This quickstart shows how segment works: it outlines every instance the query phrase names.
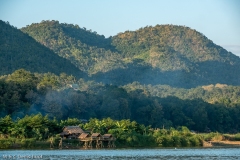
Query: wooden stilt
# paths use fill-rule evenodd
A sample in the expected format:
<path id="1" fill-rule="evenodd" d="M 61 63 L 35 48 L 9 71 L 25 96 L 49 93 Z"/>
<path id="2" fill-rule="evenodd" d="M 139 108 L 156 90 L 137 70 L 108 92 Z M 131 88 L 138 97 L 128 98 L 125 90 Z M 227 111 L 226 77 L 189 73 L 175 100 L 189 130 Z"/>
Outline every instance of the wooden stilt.
<path id="1" fill-rule="evenodd" d="M 96 143 L 96 148 L 103 148 L 103 142 L 101 140 L 97 140 Z"/>
<path id="2" fill-rule="evenodd" d="M 92 140 L 90 140 L 88 144 L 88 148 L 92 148 Z"/>
<path id="3" fill-rule="evenodd" d="M 88 146 L 88 141 L 84 141 L 84 143 L 83 148 L 87 148 Z"/>

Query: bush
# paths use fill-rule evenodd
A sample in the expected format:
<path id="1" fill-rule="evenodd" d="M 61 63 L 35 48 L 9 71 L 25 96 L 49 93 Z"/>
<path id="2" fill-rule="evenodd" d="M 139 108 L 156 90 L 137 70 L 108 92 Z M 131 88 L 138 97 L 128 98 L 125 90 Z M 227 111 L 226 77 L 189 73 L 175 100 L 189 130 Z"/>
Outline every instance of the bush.
<path id="1" fill-rule="evenodd" d="M 173 145 L 173 140 L 171 136 L 166 135 L 166 137 L 165 135 L 162 139 L 162 146 L 165 147 L 172 147 Z"/>
<path id="2" fill-rule="evenodd" d="M 201 144 L 201 139 L 200 138 L 196 136 L 193 136 L 189 138 L 190 144 L 191 142 L 191 146 L 196 147 L 196 146 L 200 146 Z"/>
<path id="3" fill-rule="evenodd" d="M 7 149 L 11 147 L 12 143 L 13 143 L 11 139 L 0 139 L 0 149 Z"/>
<path id="4" fill-rule="evenodd" d="M 207 141 L 220 141 L 224 139 L 224 137 L 222 136 L 223 135 L 217 132 L 213 132 L 206 134 L 202 134 L 204 140 Z"/>
<path id="5" fill-rule="evenodd" d="M 27 139 L 23 139 L 20 141 L 21 147 L 26 148 L 30 148 L 34 147 L 36 143 L 36 139 L 34 138 L 31 138 Z"/>
<path id="6" fill-rule="evenodd" d="M 240 133 L 236 133 L 238 134 L 226 134 L 222 135 L 224 136 L 224 139 L 231 141 L 240 141 Z"/>
<path id="7" fill-rule="evenodd" d="M 181 145 L 181 138 L 182 137 L 178 136 L 174 135 L 176 136 L 172 136 L 172 140 L 174 148 L 175 147 L 180 147 Z"/>
<path id="8" fill-rule="evenodd" d="M 239 141 L 240 141 L 240 133 L 234 135 L 234 140 Z"/>
<path id="9" fill-rule="evenodd" d="M 188 137 L 181 137 L 180 140 L 182 148 L 183 147 L 189 147 L 191 144 Z"/>

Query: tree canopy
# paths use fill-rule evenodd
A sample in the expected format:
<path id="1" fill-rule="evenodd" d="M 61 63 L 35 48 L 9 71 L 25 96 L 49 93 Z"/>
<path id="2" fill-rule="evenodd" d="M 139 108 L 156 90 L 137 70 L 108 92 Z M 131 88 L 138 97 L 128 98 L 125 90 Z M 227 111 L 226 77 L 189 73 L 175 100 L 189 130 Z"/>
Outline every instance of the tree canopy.
<path id="1" fill-rule="evenodd" d="M 142 85 L 137 82 L 123 86 L 107 85 L 73 77 L 65 74 L 57 75 L 49 73 L 42 74 L 34 73 L 21 69 L 9 75 L 0 77 L 0 102 L 1 116 L 10 115 L 14 119 L 23 117 L 28 114 L 33 114 L 42 113 L 44 117 L 46 114 L 50 118 L 55 118 L 59 120 L 66 120 L 69 118 L 85 119 L 96 118 L 100 119 L 109 117 L 116 120 L 129 119 L 145 125 L 160 128 L 164 127 L 168 128 L 172 127 L 185 126 L 192 130 L 203 132 L 211 131 L 228 132 L 237 132 L 240 130 L 239 121 L 240 105 L 239 96 L 240 88 L 236 86 L 230 86 L 219 84 L 188 89 L 180 88 L 174 88 L 164 85 L 158 85 L 154 86 L 148 85 Z M 73 88 L 71 84 L 75 84 L 79 88 Z M 62 122 L 63 124 L 76 122 L 68 122 Z"/>
<path id="2" fill-rule="evenodd" d="M 0 20 L 0 62 L 1 60 L 0 67 L 0 75 L 9 74 L 15 71 L 15 70 L 23 68 L 32 72 L 36 72 L 43 73 L 51 72 L 57 74 L 59 74 L 63 72 L 74 75 L 78 77 L 82 77 L 87 76 L 79 70 L 72 64 L 67 60 L 58 56 L 52 51 L 38 42 L 33 39 L 33 38 L 7 23 Z"/>
<path id="3" fill-rule="evenodd" d="M 219 83 L 233 85 L 239 85 L 240 79 L 239 75 L 240 59 L 236 56 L 214 43 L 201 33 L 188 27 L 172 25 L 164 25 L 148 26 L 135 31 L 127 31 L 108 38 L 76 25 L 61 23 L 57 21 L 43 21 L 40 23 L 35 23 L 21 29 L 21 30 L 29 35 L 42 44 L 53 50 L 56 54 L 69 60 L 78 68 L 91 76 L 93 80 L 109 84 L 122 85 L 137 81 L 143 84 L 153 84 L 151 85 L 164 84 L 179 87 L 190 88 L 199 86 Z"/>

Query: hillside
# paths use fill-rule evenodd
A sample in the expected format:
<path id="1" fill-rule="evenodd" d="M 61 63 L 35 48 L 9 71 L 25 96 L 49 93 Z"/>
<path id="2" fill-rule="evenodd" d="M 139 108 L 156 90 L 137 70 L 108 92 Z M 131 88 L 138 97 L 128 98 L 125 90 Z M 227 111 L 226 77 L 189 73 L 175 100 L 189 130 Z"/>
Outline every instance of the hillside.
<path id="1" fill-rule="evenodd" d="M 0 67 L 0 75 L 9 74 L 18 69 L 23 68 L 32 72 L 36 72 L 43 73 L 51 72 L 57 74 L 59 74 L 63 72 L 74 75 L 78 77 L 83 77 L 85 74 L 78 69 L 66 59 L 60 57 L 48 48 L 44 46 L 37 42 L 31 37 L 7 23 L 0 21 L 0 62 L 1 60 Z"/>
<path id="2" fill-rule="evenodd" d="M 123 86 L 106 85 L 80 79 L 76 81 L 77 78 L 63 74 L 59 76 L 49 73 L 45 74 L 33 73 L 20 69 L 11 74 L 0 77 L 0 93 L 4 96 L 0 96 L 0 117 L 7 115 L 11 115 L 14 119 L 28 115 L 40 113 L 47 115 L 52 118 L 55 117 L 59 120 L 63 120 L 69 117 L 74 118 L 85 119 L 96 118 L 100 119 L 109 117 L 116 120 L 129 119 L 148 126 L 162 128 L 164 124 L 165 128 L 185 126 L 192 130 L 203 132 L 213 131 L 224 132 L 230 132 L 235 133 L 240 131 L 240 118 L 239 120 L 240 106 L 239 96 L 240 92 L 240 86 L 229 86 L 220 84 L 212 85 L 189 89 L 183 89 L 162 85 L 150 86 L 152 85 L 142 85 L 136 82 Z M 68 84 L 76 83 L 79 87 L 73 90 Z"/>
<path id="3" fill-rule="evenodd" d="M 138 66 L 134 73 L 139 76 L 141 80 L 139 82 L 147 84 L 166 84 L 177 87 L 185 87 L 189 88 L 203 85 L 221 83 L 235 85 L 239 85 L 240 75 L 239 77 L 240 58 L 229 52 L 223 48 L 215 44 L 204 35 L 194 30 L 187 27 L 171 25 L 158 25 L 154 27 L 148 27 L 142 28 L 136 31 L 127 31 L 117 35 L 112 38 L 112 45 L 115 46 L 116 50 L 124 55 L 126 61 L 137 62 L 141 62 L 141 66 Z M 130 72 L 128 77 L 132 77 Z"/>
<path id="4" fill-rule="evenodd" d="M 27 33 L 39 42 L 52 50 L 60 56 L 65 58 L 71 61 L 75 66 L 89 74 L 94 74 L 98 72 L 104 72 L 118 68 L 121 66 L 121 55 L 113 52 L 114 48 L 111 45 L 111 39 L 108 39 L 103 36 L 91 31 L 92 30 L 86 30 L 86 28 L 81 28 L 77 25 L 68 24 L 64 23 L 60 23 L 57 21 L 43 21 L 40 23 L 35 23 L 21 29 L 23 32 Z"/>
<path id="5" fill-rule="evenodd" d="M 28 26 L 19 30 L 1 21 L 0 55 L 2 76 L 0 76 L 0 117 L 9 115 L 14 119 L 30 114 L 40 113 L 59 120 L 63 120 L 69 117 L 83 119 L 97 118 L 101 119 L 109 117 L 116 120 L 129 119 L 145 125 L 160 128 L 164 126 L 166 128 L 184 126 L 196 131 L 203 132 L 213 131 L 235 133 L 240 131 L 240 121 L 239 117 L 240 109 L 240 86 L 235 86 L 240 84 L 239 72 L 240 61 L 238 57 L 218 46 L 202 34 L 192 29 L 183 26 L 163 25 L 142 28 L 136 31 L 127 31 L 110 38 L 106 38 L 96 33 L 76 25 L 62 24 L 57 21 L 46 21 Z M 86 74 L 90 75 L 90 79 L 78 78 Z M 74 90 L 69 84 L 75 84 Z M 67 74 L 59 74 L 63 71 Z"/>
<path id="6" fill-rule="evenodd" d="M 93 80 L 110 84 L 123 85 L 137 81 L 143 84 L 153 84 L 151 85 L 164 84 L 179 87 L 190 88 L 199 86 L 219 83 L 233 85 L 240 85 L 240 58 L 234 55 L 223 48 L 215 44 L 205 36 L 197 31 L 184 26 L 166 25 L 158 25 L 154 27 L 148 27 L 142 28 L 136 31 L 128 31 L 109 38 L 103 36 L 84 28 L 81 28 L 77 25 L 59 23 L 58 21 L 43 21 L 40 23 L 35 23 L 21 29 L 23 32 L 27 33 L 39 42 L 53 50 L 56 54 L 69 60 L 77 67 L 91 76 Z"/>

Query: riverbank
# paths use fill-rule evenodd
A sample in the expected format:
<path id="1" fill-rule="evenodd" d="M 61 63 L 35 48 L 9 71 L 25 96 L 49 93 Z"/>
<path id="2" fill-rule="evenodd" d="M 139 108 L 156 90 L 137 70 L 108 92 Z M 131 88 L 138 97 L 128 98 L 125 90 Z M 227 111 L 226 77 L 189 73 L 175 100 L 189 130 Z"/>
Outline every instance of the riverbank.
<path id="1" fill-rule="evenodd" d="M 72 149 L 70 150 L 79 149 L 95 149 L 96 147 L 93 146 L 92 148 L 84 148 L 84 143 L 80 142 L 77 140 L 64 140 L 61 147 L 60 148 L 58 143 L 54 143 L 53 145 L 48 141 L 37 141 L 29 140 L 24 139 L 26 140 L 12 141 L 5 141 L 5 143 L 2 143 L 4 142 L 0 140 L 0 149 L 8 149 L 13 150 L 11 149 L 18 150 L 32 149 L 35 150 L 45 150 Z M 233 148 L 240 147 L 240 141 L 232 141 L 227 140 L 223 141 L 204 141 L 202 142 L 202 146 L 198 146 L 201 148 Z M 150 148 L 148 149 L 155 148 L 167 148 L 165 147 L 153 146 L 133 147 L 129 147 L 125 145 L 117 145 L 116 149 L 127 148 Z M 97 148 L 99 149 L 109 149 L 106 144 L 103 148 Z M 192 148 L 190 147 L 176 147 L 179 148 Z M 177 148 L 175 147 L 169 147 L 172 148 Z"/>
<path id="2" fill-rule="evenodd" d="M 210 143 L 214 146 L 212 147 L 240 147 L 240 141 L 214 141 Z"/>
<path id="3" fill-rule="evenodd" d="M 230 141 L 227 140 L 223 141 L 208 141 L 210 142 L 203 141 L 203 147 L 240 147 L 240 141 Z"/>

